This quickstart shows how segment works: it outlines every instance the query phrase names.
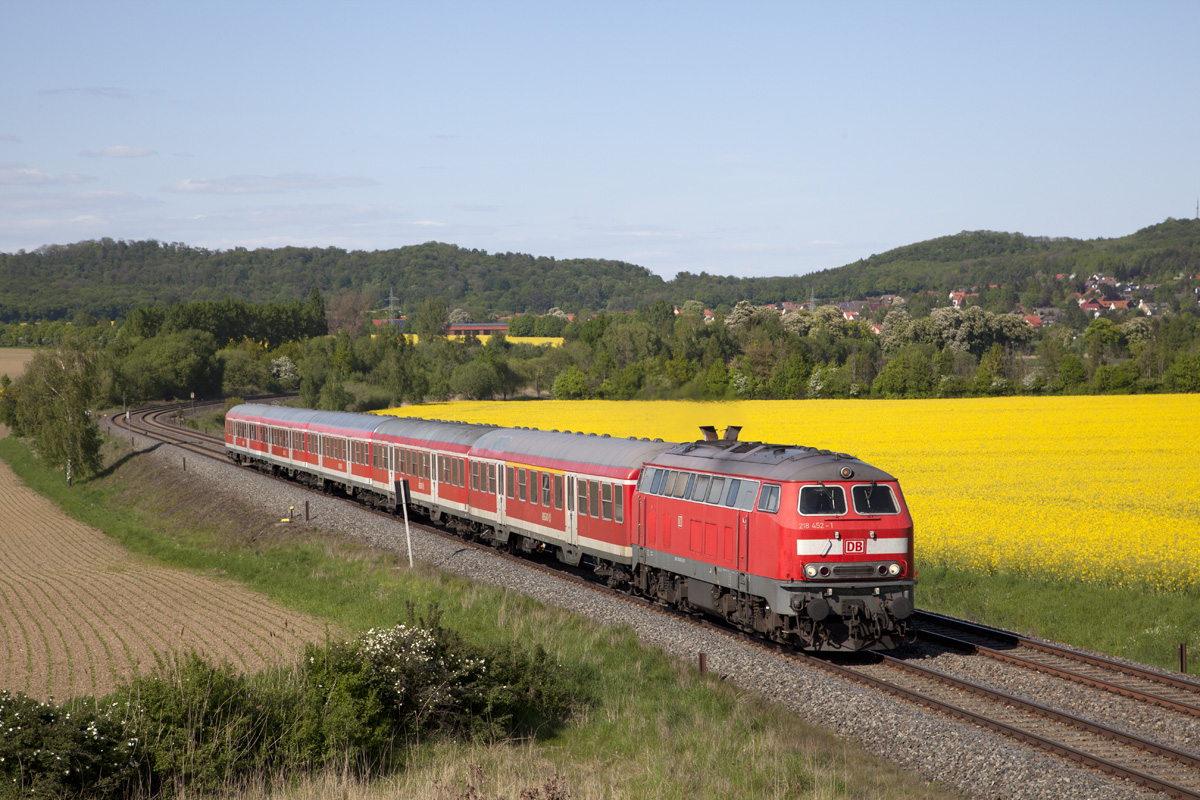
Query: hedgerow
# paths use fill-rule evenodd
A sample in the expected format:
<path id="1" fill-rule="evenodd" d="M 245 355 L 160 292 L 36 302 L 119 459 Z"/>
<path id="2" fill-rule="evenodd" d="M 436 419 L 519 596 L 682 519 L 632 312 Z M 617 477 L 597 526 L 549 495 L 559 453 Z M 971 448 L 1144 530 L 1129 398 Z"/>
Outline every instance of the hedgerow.
<path id="1" fill-rule="evenodd" d="M 133 680 L 103 700 L 79 699 L 61 706 L 6 692 L 0 696 L 0 798 L 125 797 L 136 791 L 149 795 L 169 795 L 179 790 L 216 792 L 249 780 L 334 766 L 374 773 L 402 768 L 406 744 L 452 736 L 493 741 L 556 728 L 587 698 L 579 670 L 562 670 L 543 650 L 527 651 L 512 644 L 489 649 L 472 646 L 441 624 L 436 608 L 427 619 L 416 620 L 411 608 L 409 622 L 382 629 L 373 629 L 352 640 L 309 645 L 301 662 L 290 669 L 254 676 L 240 674 L 229 664 L 212 664 L 194 654 Z"/>

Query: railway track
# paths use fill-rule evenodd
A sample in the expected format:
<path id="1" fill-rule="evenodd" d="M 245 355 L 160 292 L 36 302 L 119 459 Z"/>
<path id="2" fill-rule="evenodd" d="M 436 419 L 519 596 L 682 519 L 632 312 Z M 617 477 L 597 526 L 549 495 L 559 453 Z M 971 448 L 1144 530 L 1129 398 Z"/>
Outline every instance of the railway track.
<path id="1" fill-rule="evenodd" d="M 1158 743 L 1145 737 L 914 663 L 916 659 L 879 654 L 835 659 L 788 651 L 763 641 L 756 646 L 808 668 L 819 669 L 987 729 L 1170 796 L 1200 800 L 1200 754 Z M 1200 717 L 1200 683 L 1152 670 L 919 610 L 915 619 L 921 640 L 941 647 L 1039 673 L 1071 685 L 1114 694 L 1163 709 L 1164 713 Z M 190 453 L 225 460 L 222 440 L 180 426 L 180 406 L 159 406 L 114 419 L 119 427 L 180 447 Z M 685 624 L 700 626 L 744 642 L 744 636 L 708 618 L 695 618 L 607 588 L 579 572 L 564 572 L 560 566 L 498 552 L 489 545 L 465 541 L 436 527 L 417 525 L 422 530 L 515 561 L 561 580 L 567 580 L 671 616 Z M 390 518 L 384 511 L 371 512 Z"/>

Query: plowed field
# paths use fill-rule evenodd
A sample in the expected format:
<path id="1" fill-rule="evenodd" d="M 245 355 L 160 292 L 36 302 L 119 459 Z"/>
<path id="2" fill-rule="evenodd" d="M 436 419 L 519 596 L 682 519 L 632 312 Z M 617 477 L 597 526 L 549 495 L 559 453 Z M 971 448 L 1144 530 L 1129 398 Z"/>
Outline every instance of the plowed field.
<path id="1" fill-rule="evenodd" d="M 25 366 L 33 356 L 34 350 L 26 348 L 0 348 L 0 375 L 7 375 L 15 381 L 18 377 L 24 373 Z"/>
<path id="2" fill-rule="evenodd" d="M 136 670 L 151 669 L 176 654 L 193 650 L 214 660 L 226 660 L 249 672 L 296 658 L 306 641 L 319 641 L 325 636 L 324 624 L 283 609 L 241 586 L 139 561 L 100 532 L 65 516 L 55 505 L 26 487 L 4 462 L 0 461 L 0 687 L 43 699 L 105 693 Z"/>

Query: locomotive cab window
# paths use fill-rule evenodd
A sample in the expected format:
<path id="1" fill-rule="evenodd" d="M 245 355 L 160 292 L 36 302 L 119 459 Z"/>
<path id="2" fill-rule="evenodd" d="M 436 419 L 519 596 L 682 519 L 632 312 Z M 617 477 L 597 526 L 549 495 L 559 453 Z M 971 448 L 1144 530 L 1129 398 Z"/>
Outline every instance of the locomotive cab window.
<path id="1" fill-rule="evenodd" d="M 642 485 L 639 490 L 644 493 L 657 494 L 662 481 L 664 470 L 655 468 L 643 474 Z"/>
<path id="2" fill-rule="evenodd" d="M 761 512 L 770 513 L 775 513 L 779 510 L 780 492 L 780 486 L 776 485 L 767 484 L 763 486 L 760 496 L 757 509 Z"/>
<path id="3" fill-rule="evenodd" d="M 695 501 L 703 502 L 706 498 L 711 476 L 701 475 L 696 478 L 692 489 L 689 494 L 689 498 Z"/>
<path id="4" fill-rule="evenodd" d="M 707 502 L 711 504 L 720 503 L 724 496 L 724 490 L 725 478 L 721 477 L 714 477 L 707 496 Z"/>
<path id="5" fill-rule="evenodd" d="M 843 487 L 837 486 L 829 486 L 818 485 L 801 487 L 798 510 L 801 515 L 841 515 L 846 513 L 846 505 Z"/>
<path id="6" fill-rule="evenodd" d="M 855 511 L 860 515 L 865 516 L 894 515 L 899 513 L 898 504 L 889 486 L 873 483 L 853 486 L 851 492 Z"/>

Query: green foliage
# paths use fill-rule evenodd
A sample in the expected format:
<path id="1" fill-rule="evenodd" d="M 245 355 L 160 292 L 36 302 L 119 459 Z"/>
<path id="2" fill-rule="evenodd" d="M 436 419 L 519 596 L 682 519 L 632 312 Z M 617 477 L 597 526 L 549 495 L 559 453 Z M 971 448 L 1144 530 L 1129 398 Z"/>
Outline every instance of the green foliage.
<path id="1" fill-rule="evenodd" d="M 99 470 L 101 463 L 99 430 L 91 417 L 90 407 L 99 394 L 98 360 L 96 352 L 85 346 L 67 346 L 37 351 L 27 366 L 24 375 L 5 391 L 5 406 L 13 405 L 4 414 L 15 422 L 14 429 L 35 441 L 39 456 L 51 468 L 65 468 L 68 485 L 74 474 L 88 475 Z"/>
<path id="2" fill-rule="evenodd" d="M 931 395 L 936 385 L 934 369 L 926 350 L 915 346 L 905 350 L 889 362 L 874 380 L 873 391 L 877 396 L 888 398 L 912 398 L 927 397 Z"/>
<path id="3" fill-rule="evenodd" d="M 555 379 L 552 390 L 553 396 L 557 399 L 584 399 L 588 397 L 589 393 L 587 378 L 585 374 L 572 364 Z"/>
<path id="4" fill-rule="evenodd" d="M 0 689 L 0 771 L 0 798 L 41 798 L 57 800 L 64 797 L 119 798 L 131 796 L 140 785 L 139 767 L 145 757 L 145 746 L 127 716 L 128 708 L 117 703 L 94 703 L 85 699 L 72 701 L 64 707 Z"/>
<path id="5" fill-rule="evenodd" d="M 152 338 L 131 342 L 132 348 L 115 364 L 113 385 L 116 393 L 127 392 L 130 400 L 171 399 L 187 399 L 194 392 L 197 398 L 216 395 L 221 389 L 221 364 L 216 357 L 217 342 L 211 333 L 197 330 L 163 334 Z"/>
<path id="6" fill-rule="evenodd" d="M 192 653 L 149 674 L 139 676 L 102 700 L 79 699 L 63 707 L 0 691 L 0 722 L 7 733 L 0 740 L 0 798 L 124 797 L 136 790 L 185 789 L 189 792 L 220 792 L 255 775 L 295 774 L 348 765 L 367 774 L 394 769 L 405 752 L 402 743 L 452 737 L 491 741 L 553 729 L 589 698 L 578 675 L 561 669 L 540 647 L 527 651 L 511 643 L 484 648 L 473 646 L 442 625 L 436 607 L 427 619 L 414 620 L 415 610 L 410 606 L 410 623 L 366 632 L 353 640 L 308 646 L 299 666 L 255 676 L 241 674 L 228 664 L 214 665 Z"/>

